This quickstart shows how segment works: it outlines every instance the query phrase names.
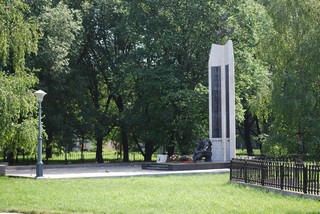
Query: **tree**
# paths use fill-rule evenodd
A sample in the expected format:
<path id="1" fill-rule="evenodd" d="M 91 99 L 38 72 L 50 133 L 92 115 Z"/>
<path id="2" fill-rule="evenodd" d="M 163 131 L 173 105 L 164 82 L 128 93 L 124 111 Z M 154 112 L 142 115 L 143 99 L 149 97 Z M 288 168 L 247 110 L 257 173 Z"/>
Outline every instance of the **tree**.
<path id="1" fill-rule="evenodd" d="M 228 1 L 223 8 L 228 8 L 228 13 L 224 17 L 228 27 L 234 30 L 229 38 L 233 40 L 235 60 L 235 69 L 236 73 L 235 77 L 236 87 L 236 110 L 237 132 L 244 140 L 248 155 L 253 155 L 252 140 L 254 136 L 258 137 L 263 132 L 269 131 L 260 129 L 265 126 L 259 126 L 259 123 L 263 124 L 267 121 L 270 113 L 268 107 L 270 102 L 271 84 L 270 77 L 267 65 L 264 60 L 263 55 L 265 46 L 267 39 L 272 31 L 272 22 L 263 5 L 251 1 Z M 223 43 L 226 42 L 224 37 Z"/>
<path id="2" fill-rule="evenodd" d="M 169 154 L 173 154 L 175 148 L 184 154 L 193 152 L 196 137 L 207 137 L 208 124 L 207 65 L 211 43 L 225 43 L 227 39 L 233 38 L 236 56 L 237 84 L 237 119 L 248 148 L 248 153 L 252 154 L 251 144 L 253 125 L 266 118 L 269 112 L 265 107 L 268 102 L 269 79 L 266 67 L 260 59 L 262 42 L 268 33 L 271 26 L 263 7 L 253 1 L 236 1 L 232 0 L 213 2 L 205 0 L 161 1 L 138 0 L 133 2 L 124 0 L 60 1 L 37 0 L 38 4 L 30 3 L 32 12 L 39 15 L 44 36 L 39 45 L 39 54 L 28 61 L 31 66 L 42 69 L 38 74 L 40 83 L 48 93 L 44 106 L 47 116 L 44 121 L 46 125 L 50 142 L 60 142 L 66 147 L 76 138 L 91 137 L 95 139 L 97 147 L 96 157 L 98 162 L 103 162 L 102 154 L 103 142 L 115 126 L 119 130 L 124 154 L 123 161 L 129 161 L 129 149 L 135 145 L 139 147 L 146 160 L 150 160 L 156 149 L 160 147 L 166 147 Z"/>
<path id="3" fill-rule="evenodd" d="M 294 0 L 296 1 L 284 1 L 270 2 L 267 7 L 274 21 L 275 33 L 272 38 L 268 52 L 269 62 L 272 73 L 273 86 L 272 101 L 272 114 L 274 118 L 272 129 L 272 136 L 269 142 L 266 146 L 270 154 L 277 154 L 286 155 L 294 153 L 298 153 L 303 154 L 308 153 L 318 157 L 319 151 L 319 126 L 316 121 L 320 118 L 317 113 L 319 109 L 319 76 L 318 68 L 319 62 L 316 57 L 319 53 L 319 14 L 320 2 L 311 0 L 305 1 Z"/>
<path id="4" fill-rule="evenodd" d="M 83 21 L 84 31 L 81 39 L 83 45 L 79 52 L 79 56 L 74 65 L 75 74 L 80 76 L 83 81 L 78 90 L 82 92 L 84 99 L 79 102 L 87 101 L 82 105 L 87 109 L 83 112 L 90 112 L 93 131 L 97 146 L 96 157 L 99 163 L 103 162 L 102 151 L 103 141 L 115 125 L 119 126 L 121 131 L 122 144 L 124 152 L 124 161 L 129 161 L 128 150 L 128 139 L 123 112 L 125 109 L 125 101 L 127 93 L 127 78 L 130 78 L 130 73 L 126 72 L 130 64 L 130 60 L 127 53 L 131 50 L 131 45 L 124 20 L 125 12 L 121 5 L 121 1 L 113 1 L 95 0 L 90 3 L 84 4 L 83 11 L 84 16 Z"/>
<path id="5" fill-rule="evenodd" d="M 217 39 L 214 32 L 220 12 L 218 5 L 204 1 L 141 1 L 133 3 L 126 2 L 129 12 L 129 25 L 136 40 L 137 47 L 133 52 L 136 61 L 133 69 L 134 83 L 134 91 L 133 96 L 128 114 L 131 132 L 145 157 L 145 161 L 150 161 L 152 153 L 160 146 L 167 147 L 170 156 L 174 153 L 174 146 L 184 154 L 189 154 L 194 150 L 195 137 L 207 137 L 207 133 L 208 121 L 207 114 L 208 110 L 207 93 L 200 89 L 203 85 L 207 85 L 207 68 L 208 52 L 212 42 Z"/>
<path id="6" fill-rule="evenodd" d="M 13 156 L 17 154 L 18 149 L 32 153 L 35 151 L 35 147 L 37 140 L 37 128 L 36 130 L 37 121 L 35 115 L 37 108 L 36 100 L 32 92 L 32 89 L 37 81 L 34 75 L 25 67 L 25 59 L 28 54 L 36 53 L 37 49 L 37 44 L 39 37 L 38 24 L 33 17 L 26 17 L 28 9 L 27 5 L 18 0 L 12 1 L 8 1 L 2 0 L 0 6 L 0 26 L 1 30 L 0 35 L 0 120 L 0 149 L 7 152 L 9 159 L 9 163 L 13 164 Z"/>
<path id="7" fill-rule="evenodd" d="M 238 101 L 243 96 L 242 103 L 238 102 L 238 106 L 244 106 L 250 114 L 247 121 L 254 117 L 254 110 L 258 113 L 258 103 L 267 97 L 268 78 L 264 64 L 258 60 L 258 43 L 266 36 L 269 23 L 262 7 L 252 1 L 248 3 L 233 1 L 218 4 L 206 1 L 181 1 L 177 2 L 167 1 L 115 1 L 108 2 L 100 0 L 89 3 L 85 15 L 85 30 L 83 46 L 79 66 L 86 84 L 87 94 L 94 106 L 97 117 L 95 129 L 97 145 L 102 145 L 103 139 L 114 125 L 120 126 L 125 162 L 128 158 L 129 138 L 134 140 L 145 156 L 145 160 L 150 160 L 152 153 L 160 146 L 170 147 L 177 146 L 182 153 L 188 153 L 196 137 L 206 137 L 208 133 L 204 131 L 207 126 L 207 94 L 198 89 L 207 84 L 207 64 L 209 48 L 213 42 L 224 42 L 230 35 L 232 27 L 238 30 L 245 28 L 242 33 L 231 35 L 237 42 L 235 46 L 239 54 L 238 60 L 239 80 L 243 82 L 237 89 Z M 118 120 L 114 122 L 114 106 L 118 109 Z M 244 111 L 237 111 L 237 118 L 241 119 Z M 97 157 L 102 153 L 102 147 L 98 146 Z M 228 15 L 225 11 L 229 7 L 233 8 Z M 259 97 L 259 92 L 264 91 L 264 95 Z M 229 22 L 223 19 L 229 16 Z M 248 22 L 241 22 L 242 17 Z M 255 76 L 259 76 L 259 80 L 255 80 Z M 104 124 L 108 124 L 104 131 Z M 250 134 L 247 139 L 252 139 Z M 253 34 L 254 38 L 249 37 Z"/>
<path id="8" fill-rule="evenodd" d="M 48 140 L 46 144 L 47 148 L 50 147 L 50 144 L 56 143 L 67 151 L 71 148 L 75 139 L 75 127 L 72 127 L 76 117 L 75 113 L 77 109 L 73 101 L 73 96 L 75 89 L 71 88 L 70 81 L 74 78 L 71 76 L 70 61 L 76 53 L 77 48 L 76 37 L 81 29 L 81 17 L 79 11 L 70 9 L 61 2 L 56 5 L 47 4 L 41 7 L 39 18 L 44 37 L 39 42 L 39 54 L 30 59 L 29 63 L 40 70 L 38 74 L 40 82 L 39 84 L 48 94 L 46 100 L 43 104 L 44 111 L 46 112 L 47 117 L 43 118 L 46 125 L 46 130 L 48 134 Z M 35 9 L 34 7 L 33 10 L 40 11 Z"/>

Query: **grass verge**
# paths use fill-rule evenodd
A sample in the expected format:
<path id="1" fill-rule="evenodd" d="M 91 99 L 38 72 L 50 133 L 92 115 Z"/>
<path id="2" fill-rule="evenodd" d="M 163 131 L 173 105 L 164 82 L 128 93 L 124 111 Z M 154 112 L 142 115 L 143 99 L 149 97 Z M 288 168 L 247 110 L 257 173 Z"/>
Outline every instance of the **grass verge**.
<path id="1" fill-rule="evenodd" d="M 217 175 L 199 175 L 185 176 L 149 177 L 138 177 L 110 179 L 82 179 L 44 180 L 23 179 L 0 177 L 0 212 L 39 213 L 157 213 L 317 213 L 320 209 L 320 203 L 314 200 L 292 197 L 288 197 L 273 193 L 232 184 L 228 182 L 228 174 L 221 174 Z"/>

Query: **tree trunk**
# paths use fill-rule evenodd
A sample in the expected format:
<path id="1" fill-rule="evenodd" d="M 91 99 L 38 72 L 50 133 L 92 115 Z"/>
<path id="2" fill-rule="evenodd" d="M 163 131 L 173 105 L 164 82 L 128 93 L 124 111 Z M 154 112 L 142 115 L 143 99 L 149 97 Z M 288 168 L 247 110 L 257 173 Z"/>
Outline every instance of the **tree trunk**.
<path id="1" fill-rule="evenodd" d="M 119 127 L 121 128 L 121 136 L 122 140 L 123 152 L 123 162 L 129 162 L 129 153 L 128 138 L 126 132 L 124 130 L 126 129 L 122 127 L 124 126 Z"/>
<path id="2" fill-rule="evenodd" d="M 46 155 L 46 163 L 48 163 L 49 158 L 52 158 L 52 145 L 51 147 L 52 141 L 52 135 L 53 135 L 51 131 L 48 133 L 48 140 L 46 142 L 46 151 L 45 149 Z"/>
<path id="3" fill-rule="evenodd" d="M 175 134 L 174 132 L 171 136 L 171 139 L 170 139 L 172 143 L 171 145 L 169 144 L 166 149 L 167 149 L 168 158 L 170 158 L 173 154 L 174 156 L 175 151 L 175 147 L 173 141 L 174 143 L 175 138 Z"/>
<path id="4" fill-rule="evenodd" d="M 244 139 L 247 151 L 247 154 L 250 156 L 254 155 L 253 154 L 253 150 L 251 140 L 251 133 L 250 135 L 252 121 L 250 120 L 252 119 L 248 111 L 247 110 L 245 114 L 244 127 Z"/>
<path id="5" fill-rule="evenodd" d="M 126 131 L 127 131 L 125 126 L 122 124 L 121 126 L 120 124 L 121 134 L 123 150 L 123 162 L 129 162 L 129 152 L 128 139 Z M 121 96 L 113 96 L 113 98 L 118 108 L 120 114 L 120 118 L 124 110 L 124 104 Z"/>
<path id="6" fill-rule="evenodd" d="M 153 161 L 152 160 L 153 148 L 153 143 L 151 141 L 147 141 L 145 144 L 145 150 L 144 161 L 149 162 Z"/>
<path id="7" fill-rule="evenodd" d="M 170 156 L 174 155 L 175 149 L 176 148 L 172 145 L 170 145 L 167 147 L 168 157 L 172 157 Z"/>
<path id="8" fill-rule="evenodd" d="M 7 159 L 9 167 L 10 166 L 14 165 L 14 156 L 13 152 L 8 152 Z"/>
<path id="9" fill-rule="evenodd" d="M 260 126 L 259 125 L 259 121 L 257 117 L 256 118 L 256 124 L 257 132 L 257 136 L 260 136 L 261 134 Z M 263 142 L 259 141 L 259 147 L 260 153 L 262 156 L 262 143 Z"/>
<path id="10" fill-rule="evenodd" d="M 97 145 L 96 156 L 97 163 L 104 163 L 104 162 L 102 154 L 103 150 L 102 148 L 103 142 L 103 138 L 101 137 L 97 137 L 96 140 Z"/>
<path id="11" fill-rule="evenodd" d="M 304 154 L 304 149 L 303 138 L 303 134 L 302 129 L 300 124 L 299 126 L 298 131 L 297 135 L 298 133 L 298 138 L 299 152 L 297 153 L 301 154 Z"/>

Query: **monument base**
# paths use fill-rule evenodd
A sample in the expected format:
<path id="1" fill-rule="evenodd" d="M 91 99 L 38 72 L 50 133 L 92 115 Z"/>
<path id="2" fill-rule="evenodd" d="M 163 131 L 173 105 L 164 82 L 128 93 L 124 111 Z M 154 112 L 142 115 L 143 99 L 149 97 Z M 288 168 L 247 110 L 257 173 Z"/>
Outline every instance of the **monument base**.
<path id="1" fill-rule="evenodd" d="M 231 143 L 229 138 L 226 139 L 226 143 L 224 143 L 222 139 L 212 138 L 214 139 L 210 139 L 212 143 L 212 161 L 217 162 L 224 162 L 224 161 L 228 162 L 234 158 L 235 158 L 235 147 L 230 145 L 232 144 Z"/>
<path id="2" fill-rule="evenodd" d="M 142 169 L 149 170 L 155 170 L 174 171 L 192 170 L 196 170 L 215 169 L 230 168 L 230 162 L 202 162 L 198 163 L 143 163 L 142 165 Z"/>

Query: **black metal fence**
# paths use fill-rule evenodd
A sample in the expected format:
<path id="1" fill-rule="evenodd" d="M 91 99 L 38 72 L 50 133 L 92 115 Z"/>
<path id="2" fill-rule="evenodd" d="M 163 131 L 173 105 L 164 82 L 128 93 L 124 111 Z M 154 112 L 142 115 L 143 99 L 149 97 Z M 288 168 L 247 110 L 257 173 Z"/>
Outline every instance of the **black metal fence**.
<path id="1" fill-rule="evenodd" d="M 233 181 L 241 182 L 271 187 L 283 190 L 293 191 L 296 192 L 300 192 L 305 194 L 318 195 L 320 194 L 320 165 L 318 164 L 273 160 L 266 160 L 244 159 L 232 159 L 230 166 L 230 180 Z"/>
<path id="2" fill-rule="evenodd" d="M 46 158 L 46 157 L 45 153 L 43 156 L 43 162 L 46 164 L 62 164 L 85 163 L 95 163 L 96 161 L 96 156 L 95 152 L 68 152 L 70 153 L 52 154 L 51 158 Z M 36 164 L 37 159 L 37 155 L 19 155 L 14 157 L 14 162 L 10 165 L 29 165 Z M 122 160 L 122 156 L 120 153 L 116 152 L 109 152 L 107 153 L 103 153 L 102 155 L 105 162 L 121 162 Z M 143 161 L 144 159 L 143 155 L 141 153 L 137 152 L 129 152 L 129 161 Z M 8 161 L 5 156 L 4 158 L 0 159 L 0 162 L 8 162 Z M 156 160 L 156 156 L 152 156 L 153 160 Z"/>

